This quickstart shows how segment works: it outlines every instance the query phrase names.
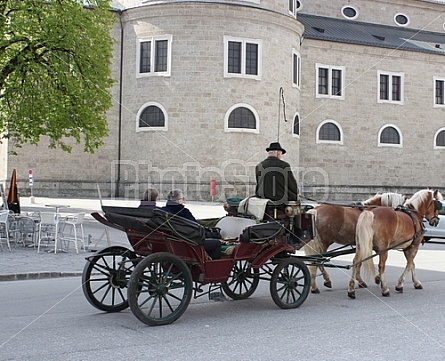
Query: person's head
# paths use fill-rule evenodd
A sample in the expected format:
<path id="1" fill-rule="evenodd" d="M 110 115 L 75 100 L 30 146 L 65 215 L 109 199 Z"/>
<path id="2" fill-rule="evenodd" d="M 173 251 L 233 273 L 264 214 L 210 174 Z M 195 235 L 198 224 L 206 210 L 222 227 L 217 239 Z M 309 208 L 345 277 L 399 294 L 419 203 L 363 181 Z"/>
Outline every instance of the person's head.
<path id="1" fill-rule="evenodd" d="M 153 188 L 148 188 L 145 192 L 142 200 L 147 201 L 157 201 L 158 196 L 159 194 L 157 190 Z"/>
<path id="2" fill-rule="evenodd" d="M 275 157 L 279 159 L 281 159 L 282 155 L 286 153 L 286 150 L 282 148 L 279 142 L 274 142 L 270 144 L 270 146 L 265 150 L 268 152 L 268 156 L 271 157 Z"/>
<path id="3" fill-rule="evenodd" d="M 184 201 L 184 196 L 182 190 L 178 189 L 173 189 L 175 190 L 170 191 L 168 195 L 168 200 L 173 201 L 179 204 L 182 204 Z"/>

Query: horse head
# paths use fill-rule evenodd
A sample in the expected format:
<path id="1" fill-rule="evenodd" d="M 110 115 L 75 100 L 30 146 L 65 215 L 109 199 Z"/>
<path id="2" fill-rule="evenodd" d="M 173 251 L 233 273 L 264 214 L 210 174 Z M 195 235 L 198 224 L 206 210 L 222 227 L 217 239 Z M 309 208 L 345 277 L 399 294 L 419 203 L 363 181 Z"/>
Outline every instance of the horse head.
<path id="1" fill-rule="evenodd" d="M 409 199 L 405 202 L 405 206 L 414 208 L 419 214 L 422 218 L 426 218 L 430 226 L 436 227 L 440 221 L 438 216 L 443 204 L 440 202 L 443 198 L 442 194 L 437 190 L 422 190 L 417 192 Z"/>

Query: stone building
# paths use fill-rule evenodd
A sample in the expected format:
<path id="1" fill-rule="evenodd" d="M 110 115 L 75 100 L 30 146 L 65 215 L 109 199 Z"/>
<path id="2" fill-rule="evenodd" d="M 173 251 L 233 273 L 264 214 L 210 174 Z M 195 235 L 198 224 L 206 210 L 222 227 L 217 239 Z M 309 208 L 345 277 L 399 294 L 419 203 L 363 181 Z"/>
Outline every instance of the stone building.
<path id="1" fill-rule="evenodd" d="M 13 168 L 17 169 L 20 193 L 29 195 L 28 170 L 33 169 L 34 181 L 33 191 L 35 196 L 97 196 L 96 183 L 106 195 L 138 199 L 148 185 L 158 188 L 164 196 L 173 188 L 183 188 L 188 199 L 209 200 L 209 180 L 216 180 L 217 188 L 216 200 L 254 194 L 254 166 L 266 156 L 265 147 L 277 139 L 288 152 L 284 158 L 295 168 L 303 195 L 320 199 L 362 199 L 380 191 L 410 193 L 425 187 L 442 187 L 441 157 L 445 150 L 444 92 L 445 72 L 445 5 L 440 1 L 406 1 L 316 0 L 296 1 L 274 0 L 231 1 L 164 1 L 114 0 L 116 20 L 113 36 L 116 40 L 112 69 L 116 82 L 112 92 L 114 104 L 109 113 L 110 134 L 105 143 L 95 154 L 86 155 L 76 146 L 71 154 L 47 148 L 44 140 L 37 146 L 27 146 L 19 151 L 19 156 L 6 156 L 7 144 L 3 147 L 0 157 L 6 165 L 0 177 L 6 181 Z"/>

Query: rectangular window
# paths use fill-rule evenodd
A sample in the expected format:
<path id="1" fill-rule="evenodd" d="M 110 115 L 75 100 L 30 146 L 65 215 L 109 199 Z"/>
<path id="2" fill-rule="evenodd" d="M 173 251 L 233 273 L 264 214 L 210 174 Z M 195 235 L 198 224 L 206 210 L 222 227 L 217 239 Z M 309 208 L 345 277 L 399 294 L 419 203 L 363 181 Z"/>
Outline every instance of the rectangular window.
<path id="1" fill-rule="evenodd" d="M 316 78 L 317 90 L 316 97 L 327 97 L 331 98 L 344 99 L 344 86 L 345 68 L 341 66 L 331 66 L 319 64 L 316 64 L 316 72 L 317 80 Z"/>
<path id="2" fill-rule="evenodd" d="M 170 76 L 171 52 L 172 35 L 165 36 L 161 36 L 148 39 L 138 39 L 137 55 L 138 59 L 137 77 L 148 76 L 155 76 L 159 75 L 164 76 Z"/>
<path id="3" fill-rule="evenodd" d="M 438 78 L 434 77 L 434 107 L 444 107 L 445 105 L 445 79 Z"/>
<path id="4" fill-rule="evenodd" d="M 262 44 L 261 40 L 257 40 L 234 38 L 224 37 L 224 77 L 241 77 L 259 79 L 261 78 L 261 62 Z"/>
<path id="5" fill-rule="evenodd" d="M 288 8 L 289 14 L 290 14 L 294 16 L 295 16 L 296 12 L 296 5 L 295 7 L 296 0 L 289 0 L 289 10 Z"/>
<path id="6" fill-rule="evenodd" d="M 388 103 L 403 104 L 404 94 L 403 95 L 404 85 L 403 83 L 404 79 L 404 73 L 395 73 L 378 71 L 378 87 L 379 91 L 378 96 L 378 102 L 383 103 Z"/>
<path id="7" fill-rule="evenodd" d="M 298 88 L 299 89 L 300 88 L 301 70 L 301 59 L 300 55 L 297 51 L 293 49 L 293 59 L 292 78 L 293 86 Z"/>

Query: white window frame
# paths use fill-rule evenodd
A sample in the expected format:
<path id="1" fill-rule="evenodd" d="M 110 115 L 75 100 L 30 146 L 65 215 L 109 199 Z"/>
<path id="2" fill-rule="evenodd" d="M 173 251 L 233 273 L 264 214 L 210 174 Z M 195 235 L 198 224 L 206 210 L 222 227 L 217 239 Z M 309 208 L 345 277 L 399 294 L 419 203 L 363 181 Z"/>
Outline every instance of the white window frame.
<path id="1" fill-rule="evenodd" d="M 344 5 L 341 9 L 341 13 L 343 17 L 349 20 L 354 20 L 358 18 L 359 14 L 359 13 L 358 9 L 354 6 L 347 4 L 349 5 Z M 350 8 L 354 10 L 356 13 L 357 14 L 353 17 L 349 17 L 344 14 L 344 10 L 347 8 Z"/>
<path id="2" fill-rule="evenodd" d="M 443 127 L 439 129 L 438 130 L 435 134 L 433 141 L 433 149 L 445 149 L 445 146 L 437 146 L 436 143 L 437 136 L 438 136 L 440 132 L 445 131 L 445 127 Z"/>
<path id="3" fill-rule="evenodd" d="M 145 38 L 137 39 L 136 44 L 137 44 L 136 55 L 136 78 L 155 76 L 171 76 L 171 65 L 172 43 L 172 35 L 162 35 L 160 36 L 156 36 Z M 155 66 L 155 45 L 157 41 L 162 41 L 166 39 L 168 43 L 167 54 L 167 70 L 162 72 L 154 72 Z M 141 43 L 151 41 L 151 72 L 142 72 L 141 74 L 140 67 L 140 63 Z"/>
<path id="4" fill-rule="evenodd" d="M 434 76 L 433 79 L 433 107 L 436 108 L 444 108 L 445 106 L 445 78 Z M 443 83 L 444 88 L 443 91 L 444 100 L 444 104 L 437 104 L 436 101 L 436 82 L 438 81 L 442 81 Z"/>
<path id="5" fill-rule="evenodd" d="M 394 22 L 397 26 L 404 27 L 408 27 L 410 24 L 410 20 L 409 16 L 403 13 L 396 13 L 393 18 Z M 402 16 L 406 18 L 407 19 L 407 23 L 406 24 L 402 24 L 397 21 L 397 17 L 400 16 Z"/>
<path id="6" fill-rule="evenodd" d="M 380 103 L 387 103 L 400 105 L 404 105 L 404 73 L 402 72 L 393 72 L 378 70 L 377 73 L 377 102 Z M 380 77 L 381 75 L 385 75 L 389 76 L 389 93 L 390 99 L 386 100 L 387 99 L 380 99 Z M 397 101 L 392 100 L 392 77 L 394 77 L 395 76 L 399 77 L 401 78 L 400 93 L 401 91 L 400 97 L 400 101 L 395 100 Z"/>
<path id="7" fill-rule="evenodd" d="M 164 131 L 168 131 L 168 114 L 166 110 L 160 103 L 154 102 L 147 102 L 140 107 L 137 113 L 136 120 L 136 132 L 143 132 Z M 159 108 L 163 112 L 164 116 L 165 122 L 163 127 L 140 127 L 139 125 L 139 121 L 141 113 L 149 106 L 155 106 Z"/>
<path id="8" fill-rule="evenodd" d="M 255 108 L 248 104 L 244 103 L 238 103 L 229 108 L 225 115 L 224 120 L 224 132 L 245 133 L 253 133 L 258 134 L 259 132 L 259 116 Z M 256 128 L 254 129 L 240 128 L 229 128 L 228 123 L 229 117 L 233 110 L 240 107 L 244 107 L 248 109 L 254 114 L 256 122 Z"/>
<path id="9" fill-rule="evenodd" d="M 315 64 L 316 68 L 316 98 L 325 98 L 343 100 L 345 99 L 345 66 L 335 66 L 318 63 Z M 328 69 L 328 94 L 319 94 L 319 69 L 321 68 Z M 342 84 L 341 89 L 341 95 L 332 95 L 332 70 L 341 70 L 341 80 Z"/>
<path id="10" fill-rule="evenodd" d="M 377 138 L 378 143 L 378 147 L 386 147 L 399 148 L 403 148 L 403 136 L 401 131 L 396 125 L 392 124 L 385 124 L 379 129 L 378 136 L 378 140 Z M 398 133 L 400 138 L 400 144 L 385 143 L 381 143 L 380 141 L 381 133 L 382 133 L 384 129 L 389 128 L 387 127 L 391 127 L 397 130 Z"/>
<path id="11" fill-rule="evenodd" d="M 343 139 L 344 137 L 342 128 L 339 123 L 332 119 L 326 119 L 318 125 L 316 132 L 316 143 L 319 144 L 336 144 L 343 145 Z M 327 123 L 332 123 L 337 126 L 340 132 L 340 141 L 327 140 L 323 140 L 319 139 L 319 133 L 322 126 L 326 124 Z"/>
<path id="12" fill-rule="evenodd" d="M 261 80 L 262 76 L 262 39 L 253 39 L 224 36 L 223 40 L 224 42 L 224 78 L 246 78 L 258 80 Z M 238 42 L 242 44 L 241 59 L 241 73 L 228 73 L 228 48 L 229 42 Z M 246 43 L 258 45 L 258 75 L 247 74 L 245 73 L 246 67 L 246 57 L 245 55 L 246 47 Z"/>
<path id="13" fill-rule="evenodd" d="M 292 85 L 294 88 L 301 89 L 301 56 L 299 52 L 295 49 L 292 49 Z M 294 72 L 295 66 L 294 62 L 295 56 L 296 56 L 298 64 L 297 65 L 297 83 L 294 82 L 295 77 L 295 73 Z"/>

